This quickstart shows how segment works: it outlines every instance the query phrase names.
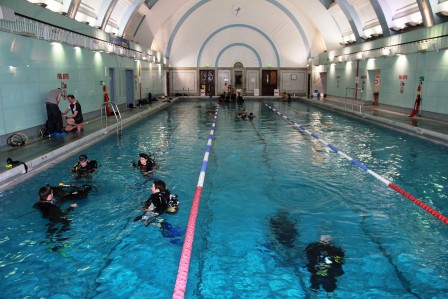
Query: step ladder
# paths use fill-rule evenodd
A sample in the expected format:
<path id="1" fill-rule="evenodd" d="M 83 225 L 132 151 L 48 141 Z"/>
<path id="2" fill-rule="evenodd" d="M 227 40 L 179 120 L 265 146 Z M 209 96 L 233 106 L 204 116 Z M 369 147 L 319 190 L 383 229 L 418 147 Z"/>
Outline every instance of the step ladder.
<path id="1" fill-rule="evenodd" d="M 122 119 L 121 114 L 118 107 L 116 103 L 114 102 L 108 101 L 110 102 L 103 103 L 101 109 L 101 123 L 103 128 L 107 128 L 108 126 L 108 117 L 107 110 L 112 111 L 113 115 L 115 118 L 117 126 L 116 125 L 117 133 L 119 135 L 122 131 Z"/>

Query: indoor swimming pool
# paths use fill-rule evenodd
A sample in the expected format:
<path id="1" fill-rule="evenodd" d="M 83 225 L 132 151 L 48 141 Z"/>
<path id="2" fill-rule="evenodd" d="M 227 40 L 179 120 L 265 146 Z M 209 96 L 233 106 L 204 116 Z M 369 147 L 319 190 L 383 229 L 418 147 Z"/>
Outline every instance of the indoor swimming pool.
<path id="1" fill-rule="evenodd" d="M 345 254 L 344 274 L 338 277 L 334 298 L 448 298 L 448 226 L 423 209 L 296 128 L 265 105 L 269 105 L 446 216 L 448 212 L 448 148 L 440 145 L 298 102 L 288 103 L 271 100 L 246 100 L 244 107 L 255 115 L 253 121 L 236 118 L 243 105 L 198 99 L 184 99 L 124 129 L 122 136 L 113 135 L 37 174 L 27 181 L 0 193 L 0 265 L 2 298 L 172 298 L 186 228 L 204 154 L 217 107 L 216 125 L 200 202 L 185 298 L 310 298 L 310 280 L 304 248 L 324 235 L 331 236 L 334 244 L 342 248 Z M 70 213 L 70 228 L 58 233 L 64 238 L 57 244 L 46 235 L 48 222 L 33 208 L 39 188 L 47 184 L 54 186 L 60 183 L 95 186 L 86 199 L 77 201 L 78 207 Z M 178 234 L 168 235 L 158 227 L 132 221 L 140 213 L 141 202 L 149 198 L 152 182 L 131 166 L 141 152 L 154 154 L 158 168 L 154 174 L 155 178 L 164 180 L 171 192 L 178 195 L 180 202 L 179 213 L 161 216 Z M 90 181 L 76 180 L 69 171 L 82 152 L 101 165 Z M 327 298 L 326 291 L 319 289 L 317 298 Z M 62 246 L 57 252 L 49 251 L 56 245 Z"/>

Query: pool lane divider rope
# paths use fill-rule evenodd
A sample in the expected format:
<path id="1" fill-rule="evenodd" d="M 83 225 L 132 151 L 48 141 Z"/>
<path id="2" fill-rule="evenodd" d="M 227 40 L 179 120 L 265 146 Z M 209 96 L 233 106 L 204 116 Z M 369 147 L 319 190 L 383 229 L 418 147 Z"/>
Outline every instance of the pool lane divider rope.
<path id="1" fill-rule="evenodd" d="M 173 296 L 172 299 L 177 299 L 184 298 L 188 276 L 189 268 L 194 237 L 196 220 L 205 177 L 206 170 L 215 129 L 219 107 L 217 107 L 215 113 L 211 131 L 210 132 L 201 169 L 195 194 L 193 200 L 189 218 L 180 260 L 178 270 Z"/>
<path id="2" fill-rule="evenodd" d="M 298 124 L 291 119 L 267 104 L 263 103 L 271 110 L 281 116 L 286 120 L 291 123 L 300 130 L 308 134 L 315 139 L 328 147 L 336 153 L 343 157 L 349 161 L 354 165 L 360 168 L 370 174 L 378 180 L 382 182 L 389 187 L 399 193 L 413 202 L 438 219 L 448 225 L 448 218 L 439 212 L 430 207 L 412 195 L 401 188 L 380 175 L 371 170 L 367 167 L 358 161 L 352 158 L 331 144 L 321 139 L 316 135 L 305 128 L 301 125 Z"/>

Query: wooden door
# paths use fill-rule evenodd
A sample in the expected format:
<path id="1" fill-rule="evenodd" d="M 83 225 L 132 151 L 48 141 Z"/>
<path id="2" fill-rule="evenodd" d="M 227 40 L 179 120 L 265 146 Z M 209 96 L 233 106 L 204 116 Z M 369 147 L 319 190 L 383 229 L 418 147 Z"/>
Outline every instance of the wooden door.
<path id="1" fill-rule="evenodd" d="M 274 94 L 274 89 L 277 89 L 277 70 L 262 70 L 262 96 L 273 96 Z"/>

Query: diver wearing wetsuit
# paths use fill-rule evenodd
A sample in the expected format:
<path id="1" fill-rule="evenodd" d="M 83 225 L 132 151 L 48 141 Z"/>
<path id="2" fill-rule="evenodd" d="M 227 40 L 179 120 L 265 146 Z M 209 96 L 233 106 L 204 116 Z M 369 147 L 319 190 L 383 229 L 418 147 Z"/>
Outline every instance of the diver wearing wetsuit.
<path id="1" fill-rule="evenodd" d="M 164 181 L 160 180 L 154 180 L 151 188 L 152 192 L 151 196 L 143 203 L 143 210 L 145 213 L 135 218 L 134 221 L 142 220 L 146 226 L 150 224 L 155 221 L 158 216 L 166 212 L 170 198 L 170 191 L 166 189 L 166 185 Z"/>
<path id="2" fill-rule="evenodd" d="M 62 243 L 62 245 L 57 245 L 51 248 L 51 251 L 57 251 L 63 247 L 63 243 L 68 238 L 62 237 L 61 233 L 65 232 L 70 230 L 69 226 L 70 226 L 71 219 L 68 218 L 68 214 L 77 207 L 77 204 L 71 204 L 69 208 L 64 211 L 61 210 L 53 196 L 53 192 L 50 186 L 45 186 L 39 189 L 39 201 L 32 206 L 41 212 L 43 218 L 49 219 L 49 224 L 45 226 L 47 226 L 47 237 L 49 237 L 51 243 L 56 242 Z"/>
<path id="3" fill-rule="evenodd" d="M 341 248 L 337 247 L 331 243 L 331 236 L 321 236 L 320 241 L 309 244 L 305 249 L 308 260 L 307 269 L 311 274 L 310 281 L 312 290 L 316 292 L 322 284 L 323 289 L 331 295 L 336 288 L 336 277 L 344 274 L 342 267 L 344 263 L 344 252 Z"/>
<path id="4" fill-rule="evenodd" d="M 139 156 L 139 160 L 137 163 L 133 162 L 131 164 L 132 167 L 136 167 L 139 168 L 143 175 L 146 175 L 152 173 L 157 167 L 157 166 L 154 160 L 154 156 L 152 154 L 140 153 Z"/>
<path id="5" fill-rule="evenodd" d="M 87 177 L 87 178 L 98 169 L 98 164 L 96 160 L 88 160 L 88 158 L 85 154 L 81 154 L 78 159 L 78 163 L 76 164 L 75 165 L 71 171 L 76 174 L 77 174 L 77 178 Z"/>

